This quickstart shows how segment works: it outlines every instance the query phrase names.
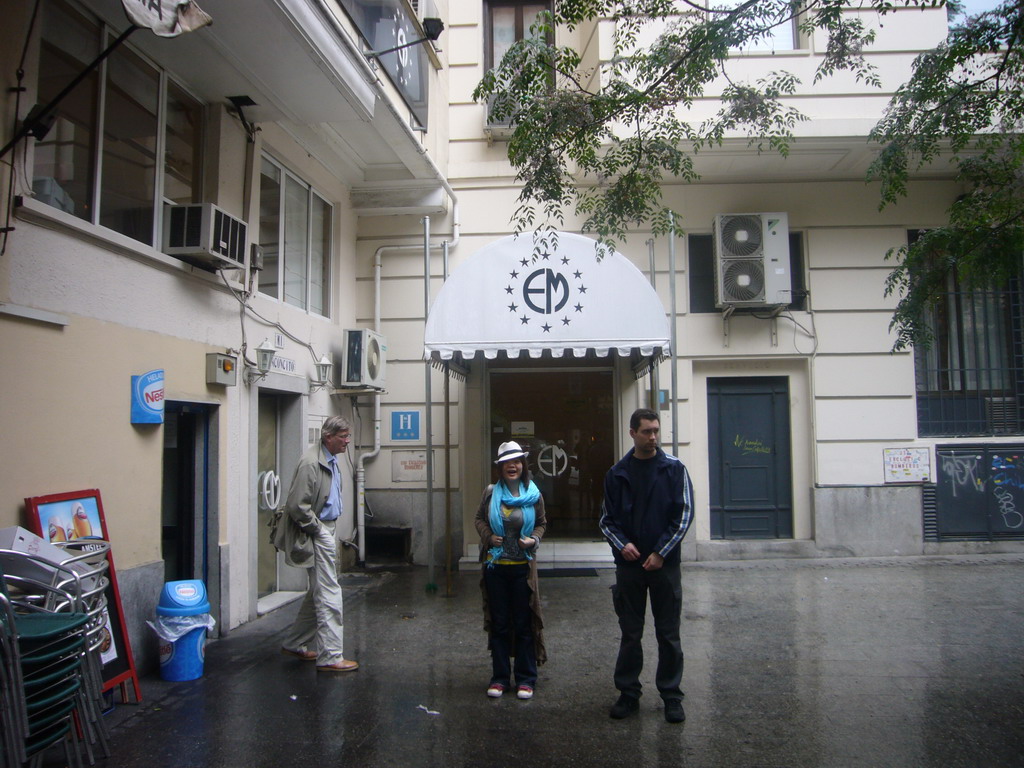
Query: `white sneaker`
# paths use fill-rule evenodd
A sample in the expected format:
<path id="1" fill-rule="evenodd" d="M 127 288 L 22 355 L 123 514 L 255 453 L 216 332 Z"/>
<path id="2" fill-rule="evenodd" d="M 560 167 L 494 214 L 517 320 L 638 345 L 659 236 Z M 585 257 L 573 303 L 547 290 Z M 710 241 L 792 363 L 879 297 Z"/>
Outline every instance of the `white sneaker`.
<path id="1" fill-rule="evenodd" d="M 489 686 L 487 690 L 487 696 L 493 698 L 498 698 L 502 696 L 504 692 L 505 688 L 502 684 L 498 683 L 494 683 Z"/>
<path id="2" fill-rule="evenodd" d="M 523 685 L 525 686 L 519 686 L 517 694 L 518 698 L 524 700 L 530 699 L 533 697 L 534 691 L 532 687 Z"/>

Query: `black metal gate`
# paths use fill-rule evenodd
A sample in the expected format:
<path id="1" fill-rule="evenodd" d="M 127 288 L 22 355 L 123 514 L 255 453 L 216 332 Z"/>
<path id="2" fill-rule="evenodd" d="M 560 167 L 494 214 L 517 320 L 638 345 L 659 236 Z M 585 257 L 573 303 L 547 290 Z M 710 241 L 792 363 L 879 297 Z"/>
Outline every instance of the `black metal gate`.
<path id="1" fill-rule="evenodd" d="M 925 504 L 925 537 L 941 540 L 968 540 L 989 541 L 1011 539 L 1024 539 L 1024 445 L 937 446 L 937 476 L 934 494 L 934 504 Z"/>

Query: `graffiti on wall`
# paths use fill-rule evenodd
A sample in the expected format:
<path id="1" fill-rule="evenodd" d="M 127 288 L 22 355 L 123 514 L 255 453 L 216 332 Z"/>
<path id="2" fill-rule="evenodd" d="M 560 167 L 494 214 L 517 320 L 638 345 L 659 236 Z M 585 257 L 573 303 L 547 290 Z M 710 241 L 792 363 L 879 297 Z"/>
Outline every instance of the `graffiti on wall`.
<path id="1" fill-rule="evenodd" d="M 968 455 L 941 454 L 941 475 L 940 482 L 946 486 L 951 497 L 970 508 L 978 504 L 978 512 L 983 513 L 988 501 L 992 503 L 1004 527 L 1011 530 L 1024 529 L 1024 455 L 1016 453 L 993 453 L 986 456 L 982 454 Z"/>
<path id="2" fill-rule="evenodd" d="M 985 482 L 979 475 L 978 469 L 982 458 L 981 456 L 959 456 L 946 454 L 941 456 L 941 470 L 951 487 L 952 495 L 956 497 L 961 494 L 974 492 L 983 493 Z"/>
<path id="3" fill-rule="evenodd" d="M 1024 524 L 1024 516 L 1017 508 L 1014 494 L 1024 487 L 1024 463 L 1019 455 L 1003 455 L 993 454 L 991 458 L 990 476 L 997 507 L 1005 525 L 1011 529 L 1020 529 Z"/>

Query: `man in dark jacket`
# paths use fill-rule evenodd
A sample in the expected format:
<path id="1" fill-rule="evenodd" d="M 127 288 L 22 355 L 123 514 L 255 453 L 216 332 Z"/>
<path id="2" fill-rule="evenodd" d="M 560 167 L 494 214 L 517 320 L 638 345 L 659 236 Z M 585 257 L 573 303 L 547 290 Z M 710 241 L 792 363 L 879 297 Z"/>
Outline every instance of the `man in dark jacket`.
<path id="1" fill-rule="evenodd" d="M 602 514 L 599 525 L 603 534 L 611 545 L 616 565 L 616 582 L 613 588 L 613 602 L 621 630 L 620 646 L 615 668 L 614 682 L 621 695 L 610 710 L 611 718 L 622 719 L 638 711 L 641 688 L 639 677 L 643 664 L 642 642 L 648 592 L 650 596 L 659 653 L 655 682 L 664 702 L 664 717 L 671 724 L 685 721 L 680 685 L 683 669 L 683 654 L 680 641 L 681 592 L 680 545 L 692 521 L 692 483 L 682 462 L 658 448 L 660 421 L 657 413 L 648 409 L 637 409 L 630 418 L 630 433 L 635 445 L 605 476 Z"/>

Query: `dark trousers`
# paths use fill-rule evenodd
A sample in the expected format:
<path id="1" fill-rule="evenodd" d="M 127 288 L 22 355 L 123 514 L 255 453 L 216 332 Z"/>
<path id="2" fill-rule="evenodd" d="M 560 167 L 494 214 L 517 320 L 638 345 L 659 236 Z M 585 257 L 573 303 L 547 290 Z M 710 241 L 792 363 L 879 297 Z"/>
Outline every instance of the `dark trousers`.
<path id="1" fill-rule="evenodd" d="M 484 577 L 490 612 L 490 643 L 492 659 L 492 683 L 499 683 L 510 688 L 512 672 L 511 655 L 515 655 L 515 680 L 517 686 L 536 686 L 537 668 L 530 607 L 529 564 L 515 565 L 499 565 L 484 568 Z"/>
<path id="2" fill-rule="evenodd" d="M 614 676 L 615 687 L 623 694 L 638 698 L 641 694 L 640 674 L 643 666 L 642 640 L 645 622 L 648 592 L 650 596 L 658 649 L 658 664 L 654 681 L 663 700 L 681 699 L 683 695 L 680 688 L 684 662 L 680 638 L 680 622 L 682 601 L 680 567 L 676 564 L 648 572 L 637 566 L 618 566 L 616 570 L 616 582 L 612 589 L 614 607 L 619 620 L 621 638 Z"/>

